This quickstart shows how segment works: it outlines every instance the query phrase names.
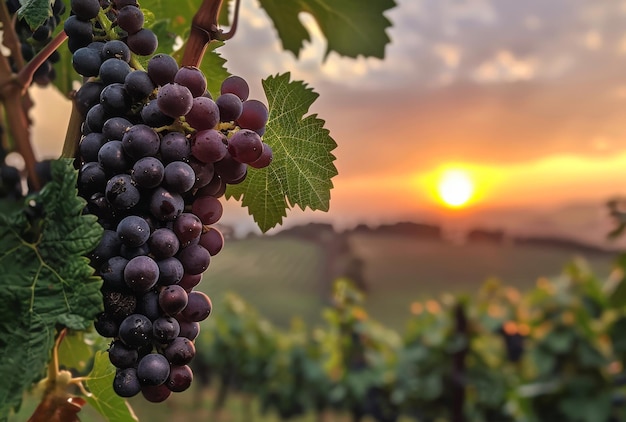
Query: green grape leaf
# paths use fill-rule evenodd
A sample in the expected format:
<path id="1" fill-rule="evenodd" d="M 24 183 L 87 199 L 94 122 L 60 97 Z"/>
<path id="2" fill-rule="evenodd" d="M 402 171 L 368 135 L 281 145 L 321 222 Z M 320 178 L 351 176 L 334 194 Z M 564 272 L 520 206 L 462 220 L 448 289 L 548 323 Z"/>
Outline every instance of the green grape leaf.
<path id="1" fill-rule="evenodd" d="M 167 29 L 177 35 L 182 36 L 189 30 L 194 15 L 202 4 L 202 0 L 188 0 L 183 2 L 167 0 L 142 0 L 141 5 L 142 9 L 146 9 L 153 13 L 159 19 L 164 19 L 167 23 Z"/>
<path id="2" fill-rule="evenodd" d="M 74 88 L 74 82 L 82 82 L 82 78 L 74 69 L 72 65 L 72 54 L 67 47 L 64 45 L 57 50 L 60 55 L 60 60 L 53 65 L 54 67 L 56 76 L 53 82 L 54 86 L 66 97 Z"/>
<path id="3" fill-rule="evenodd" d="M 303 210 L 309 207 L 313 210 L 328 211 L 332 184 L 331 178 L 338 174 L 333 162 L 335 158 L 330 152 L 338 146 L 324 127 L 325 122 L 314 115 L 305 116 L 318 94 L 301 81 L 290 81 L 290 73 L 270 77 L 262 81 L 268 101 L 270 113 L 263 139 L 273 150 L 273 161 L 270 166 L 262 169 L 249 168 L 247 177 L 242 183 L 228 186 L 226 195 L 242 201 L 242 205 L 246 207 L 263 232 L 281 223 L 287 209 L 297 205 Z"/>
<path id="4" fill-rule="evenodd" d="M 0 385 L 0 419 L 20 403 L 23 391 L 43 376 L 54 342 L 57 327 L 65 326 L 74 330 L 86 330 L 102 307 L 102 299 L 100 291 L 101 279 L 94 276 L 88 260 L 84 255 L 93 249 L 101 239 L 102 229 L 94 215 L 81 215 L 86 202 L 77 196 L 76 184 L 77 172 L 73 167 L 72 160 L 59 160 L 52 163 L 52 180 L 38 193 L 28 199 L 25 209 L 12 215 L 0 214 L 0 281 L 3 293 L 0 297 L 0 330 L 3 334 L 0 343 L 0 371 L 5 379 Z"/>
<path id="5" fill-rule="evenodd" d="M 206 50 L 202 61 L 199 67 L 207 78 L 207 89 L 215 99 L 220 93 L 220 89 L 222 81 L 227 78 L 230 74 L 225 67 L 226 60 L 215 50 L 225 44 L 221 41 L 214 40 L 209 43 Z"/>
<path id="6" fill-rule="evenodd" d="M 33 30 L 42 25 L 48 17 L 52 16 L 51 4 L 50 0 L 21 0 L 20 2 L 22 6 L 18 9 L 17 14 L 20 19 L 24 19 L 30 27 Z"/>
<path id="7" fill-rule="evenodd" d="M 260 0 L 260 4 L 268 14 L 275 26 L 282 43 L 283 48 L 298 56 L 303 47 L 305 41 L 310 41 L 310 35 L 299 19 L 299 13 L 309 13 L 316 21 L 327 40 L 327 48 L 326 55 L 333 51 L 343 56 L 355 58 L 360 55 L 371 57 L 384 58 L 385 46 L 391 41 L 385 31 L 392 23 L 384 16 L 384 12 L 396 6 L 395 0 L 370 0 L 366 4 L 361 0 L 304 0 L 287 2 L 279 0 Z"/>
<path id="8" fill-rule="evenodd" d="M 85 385 L 91 394 L 86 401 L 92 406 L 109 422 L 133 422 L 139 420 L 126 400 L 116 394 L 112 387 L 115 374 L 115 368 L 110 362 L 106 353 L 102 351 L 98 351 L 95 356 L 93 369 L 87 377 Z"/>
<path id="9" fill-rule="evenodd" d="M 91 363 L 91 360 L 93 356 L 93 347 L 86 340 L 84 331 L 77 331 L 67 335 L 60 344 L 58 351 L 59 366 L 69 369 L 73 368 L 81 373 L 85 373 Z"/>

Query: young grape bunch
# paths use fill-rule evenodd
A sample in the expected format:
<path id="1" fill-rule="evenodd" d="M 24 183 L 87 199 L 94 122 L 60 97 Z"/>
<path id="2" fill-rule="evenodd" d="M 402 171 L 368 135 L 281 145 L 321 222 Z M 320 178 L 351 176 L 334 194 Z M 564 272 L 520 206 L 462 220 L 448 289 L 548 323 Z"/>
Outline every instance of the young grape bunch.
<path id="1" fill-rule="evenodd" d="M 102 277 L 103 312 L 97 316 L 94 324 L 98 334 L 111 339 L 108 357 L 117 370 L 112 389 L 121 397 L 130 397 L 140 394 L 148 401 L 163 402 L 170 394 L 187 390 L 194 376 L 188 365 L 195 356 L 195 343 L 200 323 L 212 313 L 212 303 L 210 297 L 196 289 L 212 258 L 221 251 L 225 239 L 216 226 L 222 216 L 223 208 L 220 200 L 228 184 L 242 183 L 250 167 L 261 170 L 272 162 L 272 150 L 262 139 L 269 112 L 262 102 L 248 99 L 248 85 L 242 78 L 232 76 L 223 81 L 221 93 L 214 102 L 207 90 L 207 79 L 197 67 L 179 65 L 172 56 L 160 53 L 152 55 L 156 48 L 156 37 L 144 24 L 144 15 L 134 1 L 112 1 L 105 14 L 115 32 L 103 31 L 100 25 L 103 11 L 98 0 L 71 1 L 72 17 L 65 22 L 74 69 L 87 80 L 76 93 L 76 104 L 84 119 L 76 160 L 79 173 L 77 186 L 80 195 L 87 200 L 87 211 L 97 216 L 104 229 L 102 240 L 89 257 L 96 273 Z M 145 70 L 133 58 L 138 55 L 149 55 Z"/>

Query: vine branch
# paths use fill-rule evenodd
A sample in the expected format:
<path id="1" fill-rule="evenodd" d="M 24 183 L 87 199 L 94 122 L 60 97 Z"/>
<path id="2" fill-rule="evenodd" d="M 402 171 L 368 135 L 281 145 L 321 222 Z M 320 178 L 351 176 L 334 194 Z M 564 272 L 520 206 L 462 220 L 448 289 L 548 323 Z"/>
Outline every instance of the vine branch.
<path id="1" fill-rule="evenodd" d="M 191 31 L 186 45 L 183 54 L 181 62 L 181 66 L 199 66 L 201 62 L 209 42 L 219 38 L 220 34 L 218 27 L 218 18 L 220 9 L 222 4 L 222 0 L 203 0 L 202 5 L 192 19 Z"/>

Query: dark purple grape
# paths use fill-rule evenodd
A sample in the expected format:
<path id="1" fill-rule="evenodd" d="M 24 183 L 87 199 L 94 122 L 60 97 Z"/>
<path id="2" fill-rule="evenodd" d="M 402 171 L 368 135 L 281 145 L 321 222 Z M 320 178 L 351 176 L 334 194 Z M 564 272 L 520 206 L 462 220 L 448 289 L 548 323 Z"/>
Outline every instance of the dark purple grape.
<path id="1" fill-rule="evenodd" d="M 198 291 L 193 291 L 188 294 L 188 300 L 187 305 L 181 312 L 181 316 L 187 320 L 199 322 L 205 320 L 210 315 L 212 308 L 212 303 L 209 297 L 205 293 Z"/>
<path id="2" fill-rule="evenodd" d="M 128 346 L 136 349 L 151 342 L 152 332 L 152 323 L 145 315 L 137 314 L 132 314 L 128 316 L 121 322 L 119 330 L 119 338 Z"/>
<path id="3" fill-rule="evenodd" d="M 151 258 L 147 256 L 137 256 L 128 262 L 124 270 L 124 278 L 127 285 L 136 292 L 142 293 L 146 292 L 156 285 L 159 275 L 159 269 L 157 263 Z"/>
<path id="4" fill-rule="evenodd" d="M 145 157 L 138 160 L 134 165 L 131 173 L 132 179 L 136 182 L 137 186 L 144 188 L 154 188 L 160 185 L 164 176 L 164 167 L 160 160 L 154 157 Z"/>
<path id="5" fill-rule="evenodd" d="M 94 193 L 103 191 L 106 186 L 107 178 L 104 168 L 97 162 L 88 162 L 81 167 L 78 177 L 77 185 L 80 195 L 87 198 L 94 194 Z"/>
<path id="6" fill-rule="evenodd" d="M 254 99 L 245 101 L 242 104 L 242 112 L 240 116 L 237 120 L 237 124 L 242 128 L 253 130 L 255 131 L 264 128 L 268 120 L 269 112 L 265 104 L 260 101 Z"/>
<path id="7" fill-rule="evenodd" d="M 130 6 L 125 6 L 119 9 L 117 17 L 117 23 L 120 28 L 125 31 L 130 35 L 135 34 L 143 28 L 144 22 L 144 15 L 142 11 L 137 7 L 128 5 Z"/>
<path id="8" fill-rule="evenodd" d="M 99 334 L 104 337 L 111 338 L 116 337 L 118 333 L 119 325 L 113 316 L 105 312 L 100 312 L 96 317 L 94 324 L 95 331 Z M 190 328 L 185 328 L 188 330 Z"/>
<path id="9" fill-rule="evenodd" d="M 143 107 L 140 113 L 142 121 L 148 126 L 157 128 L 158 127 L 170 125 L 175 119 L 162 113 L 158 107 L 156 100 L 152 100 L 147 104 Z"/>
<path id="10" fill-rule="evenodd" d="M 171 257 L 156 261 L 159 268 L 159 278 L 157 282 L 158 285 L 166 286 L 171 285 L 177 284 L 181 279 L 184 273 L 184 269 L 181 262 L 177 258 L 173 257 Z"/>
<path id="11" fill-rule="evenodd" d="M 157 319 L 153 322 L 153 337 L 161 343 L 168 343 L 175 339 L 179 335 L 180 331 L 180 327 L 178 321 L 174 318 L 169 316 L 165 316 Z"/>
<path id="12" fill-rule="evenodd" d="M 127 398 L 132 397 L 138 394 L 141 390 L 141 386 L 138 378 L 137 373 L 135 368 L 126 368 L 117 371 L 113 382 L 113 390 L 118 396 Z"/>
<path id="13" fill-rule="evenodd" d="M 103 288 L 107 290 L 124 292 L 129 289 L 124 280 L 124 270 L 128 261 L 128 260 L 120 256 L 113 256 L 106 261 L 100 268 L 100 274 L 103 279 Z"/>
<path id="14" fill-rule="evenodd" d="M 126 157 L 121 141 L 114 140 L 106 143 L 102 146 L 98 153 L 98 164 L 104 169 L 105 173 L 111 175 L 120 174 L 126 172 L 130 165 Z"/>
<path id="15" fill-rule="evenodd" d="M 141 358 L 137 366 L 137 375 L 141 384 L 148 386 L 155 386 L 163 384 L 168 378 L 170 370 L 170 365 L 165 356 L 157 353 L 151 353 Z"/>
<path id="16" fill-rule="evenodd" d="M 223 159 L 214 163 L 215 170 L 220 176 L 223 182 L 229 184 L 237 184 L 244 180 L 247 174 L 247 164 L 235 160 L 230 153 L 227 153 Z"/>
<path id="17" fill-rule="evenodd" d="M 172 221 L 182 213 L 184 208 L 184 200 L 179 194 L 171 192 L 159 186 L 152 194 L 150 201 L 150 211 L 154 217 L 162 221 Z"/>
<path id="18" fill-rule="evenodd" d="M 195 357 L 195 347 L 193 342 L 184 337 L 176 337 L 164 350 L 164 357 L 173 365 L 186 365 Z"/>
<path id="19" fill-rule="evenodd" d="M 179 69 L 179 66 L 174 58 L 167 54 L 161 53 L 155 55 L 148 61 L 147 72 L 150 77 L 156 85 L 162 86 L 173 82 L 176 75 Z"/>
<path id="20" fill-rule="evenodd" d="M 177 236 L 183 248 L 189 245 L 194 240 L 199 238 L 203 229 L 203 225 L 199 217 L 192 213 L 182 213 L 174 222 L 172 230 Z"/>
<path id="21" fill-rule="evenodd" d="M 72 53 L 82 47 L 85 47 L 93 41 L 93 28 L 91 22 L 80 20 L 76 15 L 70 15 L 64 22 L 64 31 L 72 42 L 70 46 L 68 40 L 68 47 Z"/>
<path id="22" fill-rule="evenodd" d="M 178 285 L 168 285 L 160 291 L 159 298 L 159 305 L 165 314 L 170 315 L 174 315 L 180 312 L 187 306 L 188 296 L 187 292 L 183 288 Z"/>
<path id="23" fill-rule="evenodd" d="M 125 118 L 121 117 L 112 117 L 105 121 L 102 130 L 103 135 L 110 140 L 121 140 L 125 131 L 129 129 L 133 124 Z"/>
<path id="24" fill-rule="evenodd" d="M 100 68 L 99 75 L 100 79 L 104 85 L 108 85 L 114 83 L 118 83 L 123 84 L 126 77 L 131 71 L 131 69 L 129 65 L 126 61 L 115 58 L 111 58 L 104 60 Z"/>
<path id="25" fill-rule="evenodd" d="M 220 252 L 223 247 L 224 243 L 224 238 L 222 233 L 217 229 L 213 227 L 209 227 L 209 229 L 200 236 L 199 244 L 204 247 L 208 251 L 211 256 L 215 256 Z"/>
<path id="26" fill-rule="evenodd" d="M 227 185 L 222 180 L 219 174 L 215 173 L 213 177 L 209 183 L 197 191 L 196 196 L 200 197 L 201 196 L 212 196 L 218 198 L 224 195 Z"/>
<path id="27" fill-rule="evenodd" d="M 234 94 L 230 93 L 226 93 L 219 96 L 215 101 L 219 109 L 220 121 L 225 122 L 235 121 L 240 117 L 243 108 L 242 101 L 239 97 Z"/>
<path id="28" fill-rule="evenodd" d="M 192 205 L 192 213 L 198 216 L 204 225 L 212 225 L 219 221 L 223 212 L 223 207 L 219 199 L 211 196 L 207 196 L 203 197 L 196 197 Z"/>
<path id="29" fill-rule="evenodd" d="M 125 77 L 124 86 L 133 99 L 141 100 L 150 96 L 156 87 L 155 85 L 146 72 L 141 70 L 134 70 Z"/>
<path id="30" fill-rule="evenodd" d="M 99 0 L 71 0 L 70 5 L 72 11 L 80 20 L 87 21 L 96 17 L 100 10 L 100 4 Z"/>
<path id="31" fill-rule="evenodd" d="M 219 109 L 216 103 L 211 98 L 200 96 L 193 99 L 192 108 L 185 116 L 185 120 L 190 126 L 199 131 L 203 130 L 212 129 L 216 127 L 220 120 Z"/>
<path id="32" fill-rule="evenodd" d="M 247 164 L 251 167 L 259 169 L 264 168 L 270 165 L 273 159 L 273 152 L 271 148 L 267 143 L 263 143 L 263 150 L 261 156 L 257 160 Z"/>
<path id="33" fill-rule="evenodd" d="M 220 92 L 222 95 L 226 93 L 230 93 L 235 95 L 242 101 L 247 100 L 249 93 L 249 87 L 247 83 L 244 79 L 240 77 L 235 75 L 231 75 L 224 80 L 221 85 Z"/>
<path id="34" fill-rule="evenodd" d="M 188 161 L 191 150 L 190 141 L 182 132 L 170 132 L 162 136 L 160 150 L 162 159 L 165 164 L 176 161 Z"/>
<path id="35" fill-rule="evenodd" d="M 194 158 L 189 159 L 189 164 L 192 168 L 195 174 L 195 182 L 193 188 L 201 188 L 207 185 L 211 181 L 214 176 L 215 172 L 214 167 L 212 163 L 205 163 L 198 160 Z"/>
<path id="36" fill-rule="evenodd" d="M 193 97 L 189 89 L 176 83 L 169 83 L 162 86 L 159 90 L 157 96 L 157 104 L 161 112 L 171 117 L 177 117 L 186 115 L 191 110 L 193 103 Z"/>
<path id="37" fill-rule="evenodd" d="M 160 146 L 160 139 L 158 133 L 148 126 L 143 124 L 139 124 L 132 127 L 126 131 L 122 139 L 122 144 L 126 153 L 131 157 L 137 159 L 149 156 L 154 156 L 158 153 Z"/>
<path id="38" fill-rule="evenodd" d="M 159 260 L 173 257 L 178 252 L 180 245 L 178 238 L 172 230 L 167 228 L 159 228 L 153 232 L 148 241 L 152 254 Z"/>
<path id="39" fill-rule="evenodd" d="M 108 352 L 109 359 L 112 364 L 118 368 L 126 368 L 133 367 L 137 363 L 138 357 L 138 353 L 136 349 L 128 346 L 120 340 L 116 340 L 111 343 Z"/>
<path id="40" fill-rule="evenodd" d="M 131 98 L 124 87 L 122 83 L 115 82 L 105 86 L 100 95 L 100 103 L 105 110 L 111 115 L 122 115 L 128 112 L 131 106 Z M 109 59 L 113 61 L 118 59 Z M 92 129 L 94 128 L 90 125 Z"/>
<path id="41" fill-rule="evenodd" d="M 106 199 L 115 209 L 126 210 L 132 208 L 140 201 L 141 197 L 139 190 L 135 187 L 129 174 L 119 174 L 108 180 L 105 192 Z"/>
<path id="42" fill-rule="evenodd" d="M 132 247 L 137 247 L 142 245 L 147 242 L 147 241 L 150 236 L 150 228 L 146 220 L 136 215 L 131 215 L 122 219 L 119 223 L 116 230 L 119 237 L 123 244 Z"/>
<path id="43" fill-rule="evenodd" d="M 192 341 L 196 339 L 199 334 L 200 330 L 200 324 L 194 321 L 180 320 L 179 325 L 180 329 L 179 336 L 187 338 Z"/>
<path id="44" fill-rule="evenodd" d="M 164 185 L 170 192 L 183 193 L 188 191 L 193 187 L 196 180 L 196 176 L 194 171 L 190 165 L 184 162 L 179 161 L 175 161 L 166 165 L 164 171 Z"/>
<path id="45" fill-rule="evenodd" d="M 123 61 L 128 63 L 131 57 L 131 53 L 129 48 L 125 42 L 118 40 L 111 40 L 106 42 L 102 48 L 101 53 L 102 60 L 105 61 L 111 58 L 115 58 Z"/>
<path id="46" fill-rule="evenodd" d="M 74 100 L 75 105 L 84 117 L 90 109 L 97 104 L 99 104 L 100 98 L 100 94 L 104 86 L 101 82 L 97 81 L 87 81 L 80 87 L 76 93 Z"/>
<path id="47" fill-rule="evenodd" d="M 191 274 L 185 273 L 180 281 L 179 281 L 178 285 L 184 288 L 188 293 L 201 282 L 202 278 L 202 274 L 201 273 L 197 274 Z"/>
<path id="48" fill-rule="evenodd" d="M 194 66 L 182 66 L 177 72 L 174 78 L 173 82 L 180 84 L 188 88 L 194 97 L 199 97 L 203 95 L 207 87 L 207 82 L 205 77 L 201 70 Z"/>
<path id="49" fill-rule="evenodd" d="M 164 401 L 171 395 L 172 391 L 168 389 L 164 382 L 163 384 L 155 386 L 145 385 L 141 387 L 141 392 L 144 398 L 148 401 L 154 403 L 159 403 Z"/>
<path id="50" fill-rule="evenodd" d="M 193 380 L 193 373 L 190 367 L 186 365 L 172 365 L 170 369 L 170 374 L 165 384 L 170 391 L 175 392 L 181 392 L 187 390 L 190 386 Z"/>
<path id="51" fill-rule="evenodd" d="M 154 53 L 158 46 L 158 39 L 155 33 L 151 30 L 147 28 L 142 28 L 137 32 L 128 36 L 126 41 L 131 51 L 138 55 L 143 56 L 148 56 Z"/>
<path id="52" fill-rule="evenodd" d="M 98 152 L 107 141 L 103 134 L 97 132 L 93 132 L 83 137 L 78 145 L 78 153 L 80 154 L 80 158 L 85 162 L 98 161 Z"/>
<path id="53" fill-rule="evenodd" d="M 120 255 L 125 258 L 129 260 L 134 258 L 138 256 L 148 255 L 150 252 L 149 248 L 147 244 L 143 244 L 137 247 L 133 247 L 125 245 L 122 245 L 120 249 Z"/>
<path id="54" fill-rule="evenodd" d="M 183 265 L 185 273 L 193 275 L 203 273 L 208 267 L 210 263 L 210 253 L 203 247 L 196 244 L 192 244 L 178 252 L 177 256 Z"/>
<path id="55" fill-rule="evenodd" d="M 116 231 L 110 230 L 104 230 L 100 242 L 93 251 L 89 254 L 92 264 L 95 268 L 101 267 L 103 263 L 115 256 L 119 255 L 121 245 L 121 241 L 118 236 Z"/>
<path id="56" fill-rule="evenodd" d="M 102 61 L 97 50 L 87 47 L 82 47 L 77 49 L 72 56 L 72 65 L 77 73 L 85 77 L 98 76 Z"/>
<path id="57" fill-rule="evenodd" d="M 97 104 L 90 108 L 85 117 L 85 125 L 89 128 L 90 132 L 101 132 L 104 124 L 107 119 L 111 117 L 109 112 L 105 108 L 102 104 Z"/>
<path id="58" fill-rule="evenodd" d="M 256 161 L 261 156 L 263 149 L 263 143 L 260 136 L 254 131 L 247 129 L 241 129 L 234 134 L 228 141 L 228 150 L 232 157 L 236 160 L 243 163 L 248 163 Z"/>
<path id="59" fill-rule="evenodd" d="M 152 321 L 153 321 L 163 315 L 159 307 L 158 303 L 158 299 L 159 295 L 158 291 L 151 289 L 138 297 L 137 302 L 136 312 L 146 316 Z"/>
<path id="60" fill-rule="evenodd" d="M 220 131 L 212 129 L 198 131 L 192 138 L 191 143 L 191 152 L 194 157 L 205 163 L 214 163 L 224 158 L 228 151 L 228 141 L 225 135 Z"/>

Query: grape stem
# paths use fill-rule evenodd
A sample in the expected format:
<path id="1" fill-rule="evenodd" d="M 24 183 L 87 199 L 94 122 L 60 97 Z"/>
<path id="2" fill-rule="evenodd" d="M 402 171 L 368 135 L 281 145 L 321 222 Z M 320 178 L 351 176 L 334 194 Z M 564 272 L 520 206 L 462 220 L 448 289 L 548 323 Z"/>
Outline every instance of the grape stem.
<path id="1" fill-rule="evenodd" d="M 202 4 L 192 19 L 191 31 L 186 45 L 184 49 L 181 66 L 194 66 L 199 67 L 208 45 L 213 40 L 225 40 L 233 37 L 236 30 L 240 0 L 236 1 L 233 23 L 229 32 L 225 33 L 218 28 L 218 17 L 222 4 L 222 0 L 203 0 Z"/>
<path id="2" fill-rule="evenodd" d="M 21 69 L 17 75 L 17 80 L 21 87 L 25 91 L 30 86 L 35 72 L 50 56 L 53 52 L 57 50 L 60 46 L 67 38 L 67 34 L 63 31 L 61 31 L 42 49 Z"/>
<path id="3" fill-rule="evenodd" d="M 11 17 L 6 2 L 0 2 L 0 21 L 2 22 L 3 36 L 2 44 L 9 49 L 12 57 L 18 69 L 21 69 L 24 65 L 24 60 L 21 53 L 21 44 L 15 30 L 14 21 Z"/>

